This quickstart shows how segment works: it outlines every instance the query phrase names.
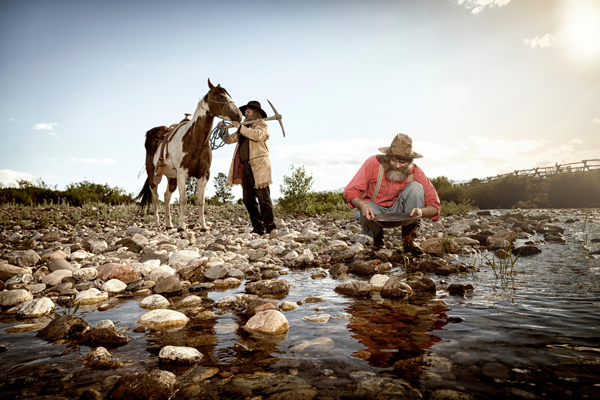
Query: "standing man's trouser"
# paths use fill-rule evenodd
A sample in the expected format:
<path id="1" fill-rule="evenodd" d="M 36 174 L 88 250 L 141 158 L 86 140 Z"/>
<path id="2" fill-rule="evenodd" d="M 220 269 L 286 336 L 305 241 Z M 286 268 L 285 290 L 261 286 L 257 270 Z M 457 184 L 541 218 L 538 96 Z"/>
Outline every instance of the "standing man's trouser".
<path id="1" fill-rule="evenodd" d="M 258 189 L 255 188 L 255 181 L 252 169 L 249 163 L 245 163 L 243 167 L 242 183 L 243 195 L 243 201 L 249 214 L 253 230 L 263 232 L 265 228 L 269 231 L 275 229 L 273 208 L 270 196 L 270 191 L 269 187 Z"/>
<path id="2" fill-rule="evenodd" d="M 372 208 L 374 215 L 382 214 L 408 212 L 415 208 L 420 208 L 424 207 L 424 188 L 419 182 L 413 181 L 407 185 L 393 205 L 389 207 L 384 207 L 370 201 L 365 202 Z M 358 209 L 355 210 L 354 217 L 363 229 L 362 233 L 370 236 L 374 238 L 383 238 L 383 229 L 380 225 L 373 221 L 367 220 Z"/>

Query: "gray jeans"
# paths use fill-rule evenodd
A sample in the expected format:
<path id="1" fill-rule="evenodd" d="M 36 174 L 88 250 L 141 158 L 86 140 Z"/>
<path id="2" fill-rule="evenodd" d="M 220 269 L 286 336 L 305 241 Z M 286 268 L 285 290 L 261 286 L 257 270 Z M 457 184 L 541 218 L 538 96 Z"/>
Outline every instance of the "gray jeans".
<path id="1" fill-rule="evenodd" d="M 371 207 L 375 215 L 391 213 L 409 212 L 415 208 L 420 208 L 424 207 L 424 188 L 419 182 L 413 181 L 407 185 L 393 205 L 389 207 L 383 207 L 371 201 L 364 202 Z M 372 237 L 383 237 L 383 229 L 380 225 L 373 221 L 368 221 L 357 208 L 354 214 L 355 220 L 361 225 L 363 229 L 362 233 Z"/>

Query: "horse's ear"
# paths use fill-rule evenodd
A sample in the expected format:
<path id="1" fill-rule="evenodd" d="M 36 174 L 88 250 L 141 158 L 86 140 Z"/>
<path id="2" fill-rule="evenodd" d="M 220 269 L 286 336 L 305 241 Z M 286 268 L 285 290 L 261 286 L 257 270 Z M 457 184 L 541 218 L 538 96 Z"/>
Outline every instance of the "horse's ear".
<path id="1" fill-rule="evenodd" d="M 208 85 L 211 90 L 214 89 L 214 86 L 211 82 L 209 77 L 208 81 Z"/>

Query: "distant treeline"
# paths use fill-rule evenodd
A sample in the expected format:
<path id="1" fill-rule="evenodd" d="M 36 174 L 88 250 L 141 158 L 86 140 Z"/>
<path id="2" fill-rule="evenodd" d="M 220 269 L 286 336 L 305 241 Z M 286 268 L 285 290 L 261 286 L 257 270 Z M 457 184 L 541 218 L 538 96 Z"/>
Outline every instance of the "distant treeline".
<path id="1" fill-rule="evenodd" d="M 444 175 L 430 180 L 435 187 L 441 200 L 450 201 L 457 203 L 468 203 L 481 209 L 510 208 L 516 207 L 523 208 L 565 208 L 600 207 L 600 169 L 595 171 L 585 172 L 566 173 L 545 178 L 510 175 L 488 182 L 479 181 L 475 179 L 468 185 L 456 185 Z"/>
<path id="2" fill-rule="evenodd" d="M 74 206 L 81 206 L 87 203 L 102 203 L 115 205 L 135 202 L 130 194 L 126 193 L 123 189 L 116 187 L 111 187 L 107 184 L 102 185 L 85 181 L 67 185 L 66 190 L 59 190 L 38 179 L 35 183 L 24 180 L 18 181 L 20 188 L 4 188 L 0 187 L 0 204 L 12 203 L 32 206 L 44 204 L 62 204 Z"/>

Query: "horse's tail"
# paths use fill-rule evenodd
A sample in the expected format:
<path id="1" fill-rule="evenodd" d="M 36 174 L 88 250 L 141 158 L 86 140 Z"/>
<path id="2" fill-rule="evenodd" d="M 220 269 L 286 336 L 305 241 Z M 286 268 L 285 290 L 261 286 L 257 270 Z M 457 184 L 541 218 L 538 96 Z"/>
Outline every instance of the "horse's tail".
<path id="1" fill-rule="evenodd" d="M 140 203 L 140 207 L 142 210 L 146 208 L 150 205 L 152 197 L 152 192 L 150 186 L 150 177 L 148 177 L 145 182 L 140 192 L 134 199 L 135 201 L 139 201 Z"/>

